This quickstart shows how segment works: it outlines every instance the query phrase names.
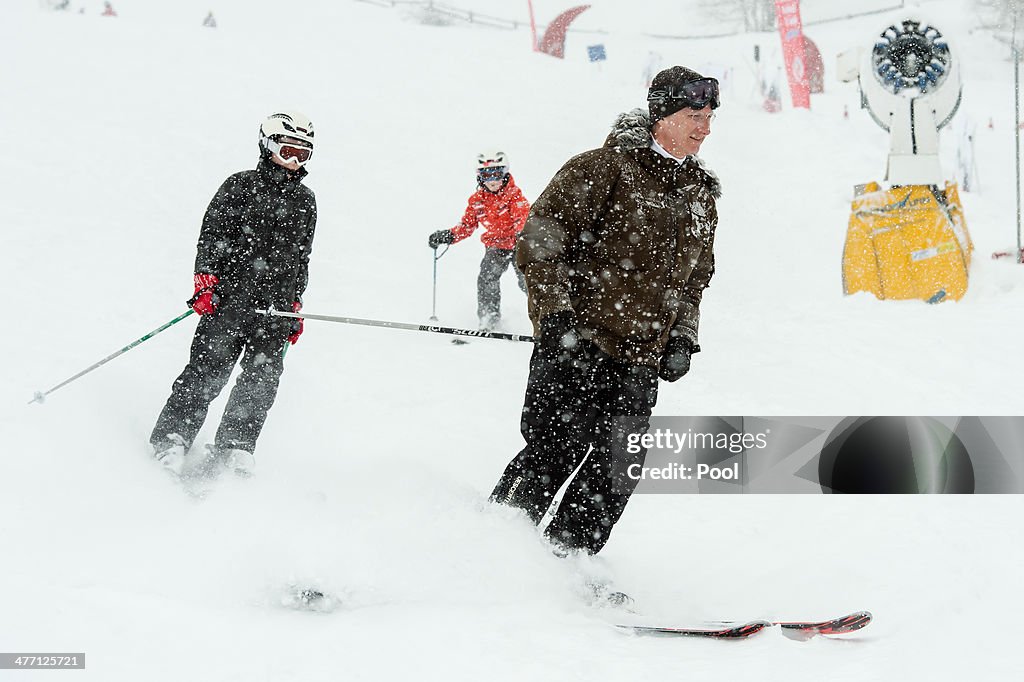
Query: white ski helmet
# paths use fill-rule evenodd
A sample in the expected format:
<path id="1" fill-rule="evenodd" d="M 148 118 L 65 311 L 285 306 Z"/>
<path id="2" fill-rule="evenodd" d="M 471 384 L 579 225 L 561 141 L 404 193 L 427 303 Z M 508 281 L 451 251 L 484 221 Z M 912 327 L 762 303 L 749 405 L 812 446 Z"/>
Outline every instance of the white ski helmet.
<path id="1" fill-rule="evenodd" d="M 502 151 L 485 151 L 477 155 L 477 170 L 501 167 L 505 168 L 507 173 L 509 164 L 506 154 Z"/>
<path id="2" fill-rule="evenodd" d="M 272 114 L 263 122 L 260 128 L 260 146 L 265 149 L 268 140 L 281 136 L 288 136 L 306 143 L 312 148 L 314 141 L 313 123 L 304 115 L 295 111 L 285 111 Z"/>

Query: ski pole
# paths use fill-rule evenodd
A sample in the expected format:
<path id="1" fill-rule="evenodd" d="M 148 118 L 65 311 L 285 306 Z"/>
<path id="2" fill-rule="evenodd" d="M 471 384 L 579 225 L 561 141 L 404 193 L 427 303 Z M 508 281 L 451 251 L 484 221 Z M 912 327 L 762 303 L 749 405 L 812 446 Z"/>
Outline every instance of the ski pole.
<path id="1" fill-rule="evenodd" d="M 474 330 L 396 322 L 323 315 L 257 309 L 255 313 L 290 318 L 300 318 L 348 324 L 400 329 L 481 338 L 488 338 L 530 343 L 535 343 L 533 336 Z"/>
<path id="2" fill-rule="evenodd" d="M 195 312 L 190 308 L 189 310 L 117 351 L 44 392 L 36 392 L 34 398 L 27 404 L 31 404 L 36 402 L 43 403 L 46 396 L 50 394 L 110 361 L 181 321 Z"/>
<path id="3" fill-rule="evenodd" d="M 435 322 L 438 320 L 436 313 L 437 283 L 437 261 L 449 250 L 447 245 L 444 250 L 438 256 L 436 248 L 434 249 L 433 258 L 433 279 L 432 302 L 432 314 L 429 319 Z"/>
<path id="4" fill-rule="evenodd" d="M 432 313 L 429 320 L 433 322 L 439 321 L 436 315 L 437 280 L 437 263 L 438 257 L 435 251 L 432 257 L 433 263 L 433 276 L 432 299 Z"/>

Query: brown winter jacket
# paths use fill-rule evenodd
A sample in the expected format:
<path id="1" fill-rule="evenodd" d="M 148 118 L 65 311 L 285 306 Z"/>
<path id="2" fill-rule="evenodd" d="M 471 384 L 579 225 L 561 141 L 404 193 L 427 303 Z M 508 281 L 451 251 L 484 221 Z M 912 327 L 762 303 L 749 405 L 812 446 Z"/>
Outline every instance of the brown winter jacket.
<path id="1" fill-rule="evenodd" d="M 555 311 L 575 310 L 580 333 L 610 355 L 637 364 L 657 365 L 669 337 L 680 335 L 697 344 L 700 301 L 714 271 L 713 241 L 717 222 L 716 199 L 721 195 L 719 179 L 694 156 L 681 163 L 661 156 L 651 148 L 651 123 L 646 111 L 637 109 L 619 116 L 603 147 L 574 156 L 562 167 L 533 206 L 516 248 L 516 266 L 524 272 L 528 288 L 529 310 L 536 333 L 540 334 L 540 320 Z"/>

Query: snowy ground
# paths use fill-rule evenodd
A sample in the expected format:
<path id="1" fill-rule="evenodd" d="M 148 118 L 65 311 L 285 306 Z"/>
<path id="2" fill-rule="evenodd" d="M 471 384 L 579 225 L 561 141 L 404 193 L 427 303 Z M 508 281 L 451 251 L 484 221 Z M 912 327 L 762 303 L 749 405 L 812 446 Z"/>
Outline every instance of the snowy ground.
<path id="1" fill-rule="evenodd" d="M 485 505 L 486 494 L 520 442 L 517 430 L 529 348 L 484 340 L 456 349 L 441 336 L 313 323 L 294 350 L 258 453 L 258 477 L 244 484 L 227 481 L 202 503 L 183 495 L 145 456 L 149 429 L 187 355 L 192 318 L 62 391 L 42 406 L 24 404 L 32 396 L 176 315 L 190 292 L 194 243 L 203 209 L 224 176 L 254 164 L 258 120 L 281 105 L 301 108 L 317 123 L 318 147 L 309 179 L 321 207 L 307 311 L 422 323 L 431 312 L 429 232 L 455 223 L 472 188 L 472 160 L 480 147 L 503 146 L 518 181 L 532 200 L 568 156 L 601 143 L 616 113 L 643 104 L 642 67 L 650 46 L 631 33 L 608 35 L 610 61 L 598 69 L 582 59 L 587 37 L 571 35 L 564 64 L 527 51 L 525 32 L 420 26 L 395 11 L 355 2 L 296 0 L 285 17 L 267 0 L 216 0 L 217 31 L 198 26 L 211 1 L 115 2 L 121 16 L 78 15 L 42 12 L 34 0 L 7 2 L 0 33 L 2 111 L 0 272 L 12 309 L 0 346 L 5 363 L 0 384 L 0 651 L 87 651 L 86 680 L 569 679 L 819 679 L 1002 679 L 1022 672 L 1013 629 L 1024 600 L 1019 578 L 1024 497 L 637 496 L 595 566 L 564 565 L 548 555 L 521 519 Z M 856 90 L 829 77 L 811 112 L 762 113 L 752 94 L 751 45 L 777 46 L 775 34 L 657 45 L 667 62 L 732 66 L 734 79 L 703 155 L 724 181 L 716 277 L 704 300 L 701 352 L 687 380 L 664 388 L 656 414 L 1023 414 L 1017 357 L 1024 333 L 1024 268 L 987 256 L 1014 243 L 1012 68 L 1005 47 L 980 30 L 966 0 L 913 4 L 955 40 L 964 54 L 964 113 L 977 122 L 981 191 L 963 196 L 976 251 L 966 298 L 937 306 L 841 295 L 840 260 L 853 184 L 882 177 L 887 139 L 857 106 Z M 651 621 L 678 625 L 710 618 L 806 618 L 870 609 L 877 621 L 854 640 L 793 643 L 773 633 L 742 643 L 636 638 L 616 631 L 572 594 L 580 571 L 612 574 Z M 438 312 L 445 324 L 473 325 L 478 242 L 456 245 L 440 263 Z M 281 588 L 295 580 L 345 594 L 350 608 L 330 615 L 289 612 L 275 605 Z M 897 14 L 818 26 L 812 33 L 831 69 L 836 51 L 867 40 Z M 507 329 L 529 332 L 524 305 L 509 274 L 504 291 Z M 0 680 L 32 677 L 2 670 Z"/>

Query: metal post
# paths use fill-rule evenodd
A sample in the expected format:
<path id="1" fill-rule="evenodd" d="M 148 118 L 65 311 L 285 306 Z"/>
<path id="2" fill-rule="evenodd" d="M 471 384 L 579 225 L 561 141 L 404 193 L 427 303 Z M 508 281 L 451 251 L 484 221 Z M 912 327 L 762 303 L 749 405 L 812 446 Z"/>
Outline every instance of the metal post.
<path id="1" fill-rule="evenodd" d="M 1012 52 L 1014 63 L 1015 97 L 1015 114 L 1014 118 L 1015 138 L 1016 195 L 1017 260 L 1018 264 L 1024 263 L 1024 249 L 1022 249 L 1021 220 L 1021 200 L 1020 127 L 1021 123 L 1020 114 L 1020 84 L 1019 69 L 1021 56 L 1016 37 L 1019 9 L 1016 0 L 1013 4 L 1014 18 L 1014 26 L 1012 38 Z"/>
<path id="2" fill-rule="evenodd" d="M 1022 248 L 1021 219 L 1021 167 L 1020 158 L 1021 154 L 1020 143 L 1020 83 L 1019 70 L 1021 55 L 1015 41 L 1013 49 L 1015 86 L 1015 153 L 1016 175 L 1016 212 L 1017 244 L 1017 260 L 1019 264 L 1024 263 L 1024 248 Z"/>
<path id="3" fill-rule="evenodd" d="M 1017 263 L 1024 263 L 1024 251 L 1021 246 L 1021 53 L 1015 41 L 1014 46 L 1014 142 L 1015 159 L 1017 166 Z"/>

